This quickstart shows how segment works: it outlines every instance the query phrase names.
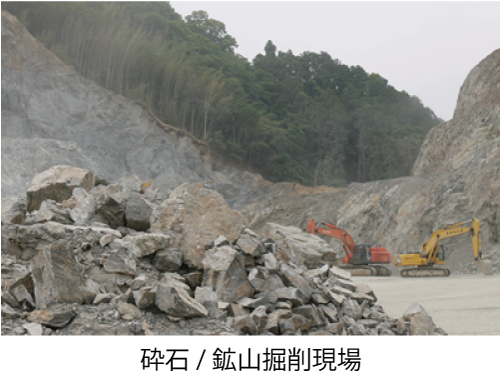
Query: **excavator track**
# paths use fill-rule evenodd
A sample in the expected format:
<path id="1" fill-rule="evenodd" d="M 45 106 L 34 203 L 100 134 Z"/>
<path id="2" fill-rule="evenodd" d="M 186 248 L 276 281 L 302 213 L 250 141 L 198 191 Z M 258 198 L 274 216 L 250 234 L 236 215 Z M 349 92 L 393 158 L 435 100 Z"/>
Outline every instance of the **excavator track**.
<path id="1" fill-rule="evenodd" d="M 408 269 L 403 269 L 400 273 L 402 277 L 406 278 L 411 277 L 445 277 L 450 275 L 450 270 L 446 268 L 426 267 L 420 267 L 416 268 Z"/>
<path id="2" fill-rule="evenodd" d="M 392 272 L 388 268 L 378 265 L 374 266 L 364 265 L 355 265 L 350 264 L 346 265 L 343 265 L 339 267 L 350 272 L 354 276 L 390 276 Z"/>

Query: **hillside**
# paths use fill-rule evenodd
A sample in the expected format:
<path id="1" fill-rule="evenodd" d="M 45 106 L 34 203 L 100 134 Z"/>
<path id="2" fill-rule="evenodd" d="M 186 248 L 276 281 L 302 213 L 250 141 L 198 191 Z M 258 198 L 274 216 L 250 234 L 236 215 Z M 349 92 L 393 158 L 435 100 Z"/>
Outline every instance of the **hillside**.
<path id="1" fill-rule="evenodd" d="M 386 79 L 375 73 L 369 73 L 359 66 L 349 66 L 326 53 L 307 51 L 297 56 L 291 51 L 282 51 L 269 40 L 261 52 L 250 61 L 234 53 L 237 42 L 227 31 L 223 22 L 213 19 L 204 11 L 196 11 L 182 19 L 167 2 L 4 2 L 1 9 L 11 12 L 32 34 L 65 63 L 74 67 L 77 73 L 103 87 L 129 99 L 145 103 L 162 122 L 186 131 L 209 145 L 213 156 L 235 167 L 261 174 L 265 179 L 275 182 L 293 182 L 311 186 L 316 185 L 343 186 L 352 181 L 362 182 L 409 175 L 420 146 L 428 130 L 441 121 L 418 98 L 403 91 L 397 91 Z"/>

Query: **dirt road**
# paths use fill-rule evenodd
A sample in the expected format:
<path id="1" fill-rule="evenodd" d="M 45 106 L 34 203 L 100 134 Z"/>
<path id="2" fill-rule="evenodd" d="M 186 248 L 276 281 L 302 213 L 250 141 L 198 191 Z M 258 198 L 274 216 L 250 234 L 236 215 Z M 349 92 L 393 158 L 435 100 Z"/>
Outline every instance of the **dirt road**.
<path id="1" fill-rule="evenodd" d="M 500 275 L 487 276 L 481 275 L 452 275 L 445 278 L 403 278 L 399 276 L 381 277 L 351 277 L 355 283 L 366 282 L 374 291 L 380 304 L 390 316 L 399 318 L 412 303 L 418 303 L 422 305 L 433 319 L 435 324 L 443 329 L 450 335 L 500 335 Z"/>

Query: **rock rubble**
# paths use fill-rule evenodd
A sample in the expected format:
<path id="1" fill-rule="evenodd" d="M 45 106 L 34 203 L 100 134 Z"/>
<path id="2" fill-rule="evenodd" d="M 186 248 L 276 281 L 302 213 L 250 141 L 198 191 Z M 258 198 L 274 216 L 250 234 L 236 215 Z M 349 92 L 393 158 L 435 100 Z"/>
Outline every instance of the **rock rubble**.
<path id="1" fill-rule="evenodd" d="M 40 206 L 24 207 L 24 199 L 14 200 L 2 219 L 2 335 L 187 335 L 191 334 L 308 335 L 375 335 L 444 334 L 423 309 L 415 305 L 399 319 L 391 318 L 377 302 L 376 294 L 365 284 L 354 285 L 349 273 L 337 267 L 338 261 L 332 248 L 320 238 L 295 228 L 268 223 L 262 237 L 246 227 L 243 217 L 227 205 L 220 194 L 199 184 L 184 184 L 164 195 L 152 184 L 145 188 L 137 176 L 128 176 L 113 184 L 92 180 L 93 187 L 78 179 L 82 173 L 67 166 L 53 168 L 40 174 L 47 190 L 31 185 L 29 194 L 40 201 Z M 57 185 L 61 171 L 68 172 L 67 182 L 77 182 L 69 196 L 65 188 Z M 136 211 L 137 207 L 147 205 L 151 211 Z M 141 221 L 129 222 L 128 214 Z M 42 182 L 37 175 L 32 183 Z M 89 171 L 84 177 L 94 177 Z"/>

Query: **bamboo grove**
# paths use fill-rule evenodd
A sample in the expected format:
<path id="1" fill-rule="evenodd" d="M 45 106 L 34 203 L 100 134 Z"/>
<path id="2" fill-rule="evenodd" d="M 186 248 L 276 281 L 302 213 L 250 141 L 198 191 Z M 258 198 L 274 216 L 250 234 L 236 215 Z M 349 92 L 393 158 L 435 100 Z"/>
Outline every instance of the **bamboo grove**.
<path id="1" fill-rule="evenodd" d="M 256 56 L 252 62 L 235 53 L 237 42 L 226 30 L 222 22 L 212 19 L 203 11 L 197 11 L 183 18 L 166 2 L 3 2 L 1 7 L 17 17 L 33 35 L 66 63 L 72 65 L 80 74 L 104 87 L 128 98 L 146 103 L 162 121 L 184 129 L 209 143 L 214 155 L 241 168 L 260 173 L 269 180 L 297 182 L 308 185 L 326 185 L 343 186 L 350 182 L 393 178 L 409 174 L 426 132 L 441 121 L 414 96 L 395 90 L 382 76 L 366 73 L 360 66 L 347 66 L 325 53 L 304 52 L 300 55 L 279 51 L 270 40 L 264 47 L 263 53 Z"/>

